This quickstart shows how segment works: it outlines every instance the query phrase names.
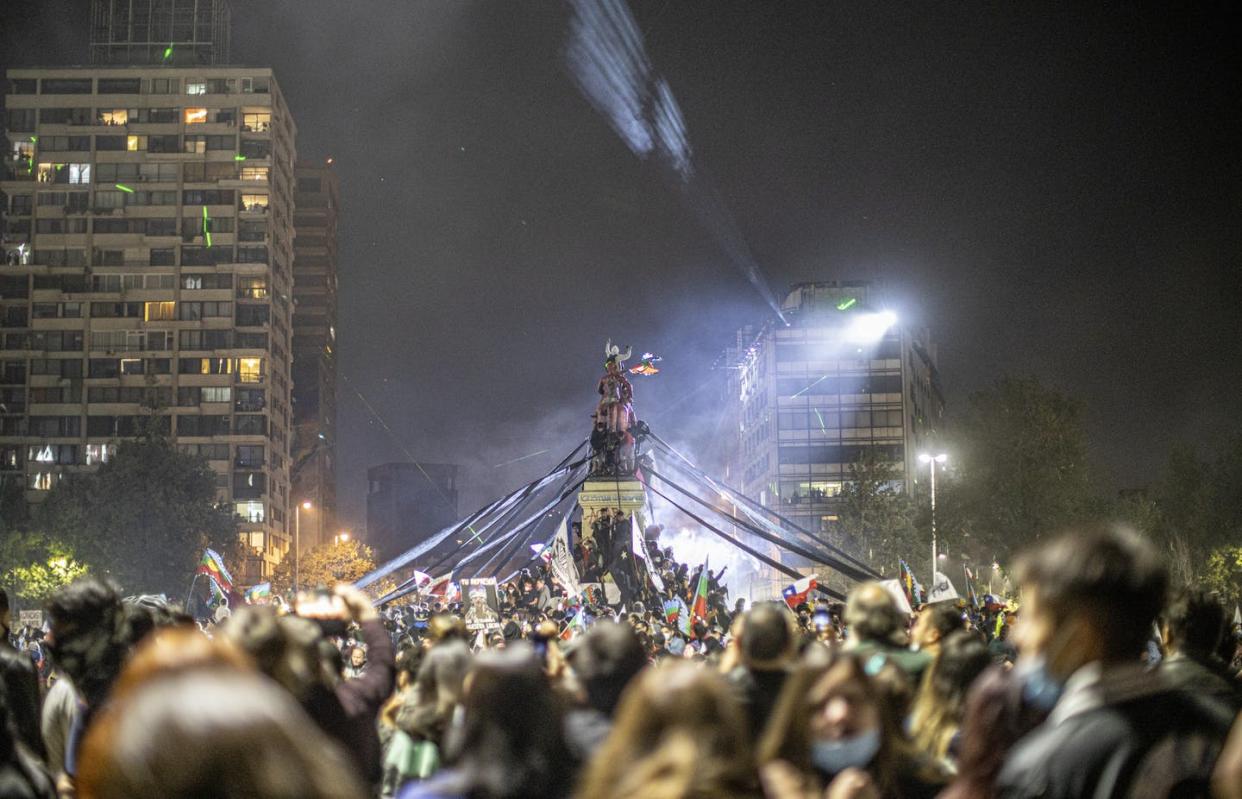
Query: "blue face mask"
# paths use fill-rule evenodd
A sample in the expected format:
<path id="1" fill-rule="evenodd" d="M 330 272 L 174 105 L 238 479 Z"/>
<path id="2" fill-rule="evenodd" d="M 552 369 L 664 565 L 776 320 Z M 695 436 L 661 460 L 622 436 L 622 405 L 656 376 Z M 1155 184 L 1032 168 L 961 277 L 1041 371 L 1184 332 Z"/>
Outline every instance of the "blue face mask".
<path id="1" fill-rule="evenodd" d="M 857 735 L 835 740 L 817 740 L 812 743 L 810 755 L 813 765 L 824 774 L 834 775 L 850 767 L 862 768 L 868 765 L 879 751 L 881 741 L 880 730 L 874 729 Z"/>
<path id="2" fill-rule="evenodd" d="M 1064 689 L 1064 683 L 1051 674 L 1043 657 L 1038 657 L 1031 660 L 1021 671 L 1023 701 L 1032 707 L 1043 712 L 1050 712 L 1058 701 Z"/>

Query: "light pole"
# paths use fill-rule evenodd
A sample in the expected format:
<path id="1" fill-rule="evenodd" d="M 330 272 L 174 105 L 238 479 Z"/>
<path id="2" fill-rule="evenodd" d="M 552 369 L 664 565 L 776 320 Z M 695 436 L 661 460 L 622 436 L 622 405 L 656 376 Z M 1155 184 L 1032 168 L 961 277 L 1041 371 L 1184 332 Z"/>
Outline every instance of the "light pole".
<path id="1" fill-rule="evenodd" d="M 927 453 L 923 453 L 918 456 L 921 462 L 929 464 L 930 468 L 931 531 L 932 535 L 932 569 L 930 585 L 934 587 L 936 579 L 936 571 L 938 567 L 936 514 L 936 470 L 937 464 L 944 464 L 947 460 L 947 454 L 939 453 L 933 456 Z"/>
<path id="2" fill-rule="evenodd" d="M 295 509 L 295 547 L 293 581 L 293 589 L 295 596 L 299 588 L 300 546 L 300 511 L 303 509 L 311 510 L 312 504 L 308 499 L 297 505 Z"/>

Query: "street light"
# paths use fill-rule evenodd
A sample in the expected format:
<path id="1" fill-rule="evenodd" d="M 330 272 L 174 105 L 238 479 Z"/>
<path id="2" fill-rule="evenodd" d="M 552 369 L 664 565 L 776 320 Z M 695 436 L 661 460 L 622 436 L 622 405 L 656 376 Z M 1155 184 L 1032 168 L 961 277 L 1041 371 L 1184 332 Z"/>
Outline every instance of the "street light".
<path id="1" fill-rule="evenodd" d="M 930 464 L 931 527 L 932 539 L 932 572 L 931 579 L 934 586 L 936 578 L 936 570 L 938 566 L 936 515 L 936 465 L 946 463 L 948 456 L 944 453 L 939 453 L 933 456 L 927 453 L 922 453 L 918 456 L 920 462 Z"/>
<path id="2" fill-rule="evenodd" d="M 350 539 L 350 534 L 348 530 L 344 530 L 337 534 L 334 538 L 334 544 L 339 544 L 343 542 L 348 542 Z"/>
<path id="3" fill-rule="evenodd" d="M 299 588 L 300 546 L 300 513 L 302 509 L 310 510 L 313 506 L 310 500 L 305 500 L 295 508 L 295 551 L 293 581 L 293 588 L 295 595 Z"/>

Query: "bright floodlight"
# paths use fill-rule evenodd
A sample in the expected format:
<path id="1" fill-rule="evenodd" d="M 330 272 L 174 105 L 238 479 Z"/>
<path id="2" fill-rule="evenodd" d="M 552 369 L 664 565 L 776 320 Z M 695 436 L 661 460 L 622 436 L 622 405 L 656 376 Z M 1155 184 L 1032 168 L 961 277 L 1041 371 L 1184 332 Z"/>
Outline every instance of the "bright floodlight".
<path id="1" fill-rule="evenodd" d="M 852 343 L 873 343 L 882 339 L 889 329 L 898 322 L 896 312 L 886 310 L 877 312 L 861 313 L 855 314 L 846 329 L 846 338 Z"/>
<path id="2" fill-rule="evenodd" d="M 928 463 L 934 460 L 937 463 L 944 464 L 947 460 L 947 454 L 943 453 L 939 453 L 933 456 L 927 453 L 921 453 L 918 457 L 921 463 Z"/>
<path id="3" fill-rule="evenodd" d="M 305 500 L 307 501 L 302 502 L 301 507 L 304 509 L 310 510 L 312 508 L 312 504 L 309 500 Z"/>

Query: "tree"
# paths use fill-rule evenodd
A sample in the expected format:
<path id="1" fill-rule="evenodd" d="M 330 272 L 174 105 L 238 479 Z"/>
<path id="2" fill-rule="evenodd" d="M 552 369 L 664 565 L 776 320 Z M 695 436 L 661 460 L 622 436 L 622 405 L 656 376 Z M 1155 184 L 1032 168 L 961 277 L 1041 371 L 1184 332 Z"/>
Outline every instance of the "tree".
<path id="1" fill-rule="evenodd" d="M 352 538 L 321 545 L 303 554 L 299 567 L 299 587 L 311 588 L 354 582 L 375 568 L 373 549 Z M 295 556 L 290 551 L 275 569 L 271 579 L 273 592 L 284 594 L 292 589 Z"/>
<path id="2" fill-rule="evenodd" d="M 1207 558 L 1205 574 L 1202 582 L 1204 587 L 1219 594 L 1226 606 L 1242 602 L 1242 546 L 1223 546 L 1212 552 Z"/>
<path id="3" fill-rule="evenodd" d="M 216 501 L 216 476 L 204 459 L 177 451 L 166 438 L 150 432 L 137 439 L 121 442 L 112 458 L 95 472 L 70 475 L 57 484 L 35 514 L 33 525 L 53 540 L 63 541 L 98 574 L 115 579 L 126 592 L 164 593 L 175 597 L 187 588 L 205 546 L 229 551 L 237 542 L 237 518 L 228 506 Z"/>
<path id="4" fill-rule="evenodd" d="M 53 540 L 42 534 L 25 530 L 7 529 L 0 532 L 0 584 L 10 591 L 12 596 L 31 604 L 40 603 L 61 587 L 87 574 L 87 566 L 77 559 L 72 549 L 62 542 Z"/>
<path id="5" fill-rule="evenodd" d="M 942 530 L 960 539 L 976 560 L 1007 559 L 1017 550 L 1037 542 L 1070 523 L 1100 514 L 1103 509 L 1093 490 L 1080 403 L 1039 383 L 1036 379 L 1005 377 L 970 398 L 968 411 L 955 431 L 954 479 L 946 480 L 938 496 L 938 521 Z"/>
<path id="6" fill-rule="evenodd" d="M 893 464 L 882 459 L 870 448 L 864 448 L 861 458 L 850 465 L 839 498 L 839 525 L 845 547 L 861 554 L 878 572 L 887 576 L 896 576 L 900 559 L 910 560 L 924 549 L 924 542 L 915 523 L 915 507 L 913 501 L 901 488 L 901 479 Z"/>

